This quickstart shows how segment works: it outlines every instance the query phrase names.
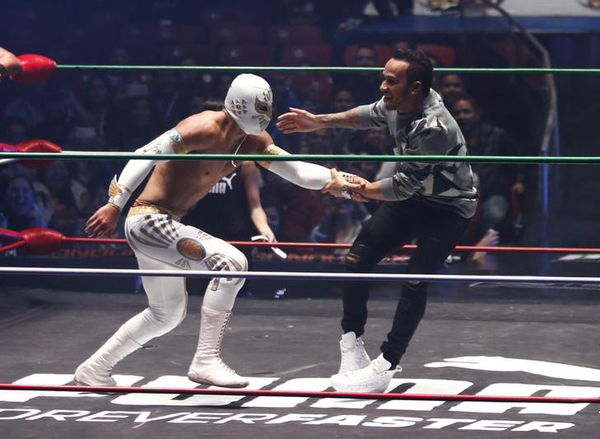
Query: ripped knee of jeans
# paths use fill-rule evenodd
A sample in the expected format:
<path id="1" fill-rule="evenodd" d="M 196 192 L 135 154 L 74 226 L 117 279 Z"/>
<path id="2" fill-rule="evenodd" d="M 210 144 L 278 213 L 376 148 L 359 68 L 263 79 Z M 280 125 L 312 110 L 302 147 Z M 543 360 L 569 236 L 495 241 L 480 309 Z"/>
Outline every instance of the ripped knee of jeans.
<path id="1" fill-rule="evenodd" d="M 427 282 L 416 280 L 410 280 L 412 281 L 408 281 L 404 284 L 404 288 L 405 288 L 413 292 L 421 292 L 426 291 L 428 284 Z"/>
<path id="2" fill-rule="evenodd" d="M 350 252 L 345 256 L 344 263 L 347 271 L 352 272 L 356 272 L 369 271 L 371 267 L 368 266 L 363 263 L 362 259 L 359 255 L 355 253 Z"/>

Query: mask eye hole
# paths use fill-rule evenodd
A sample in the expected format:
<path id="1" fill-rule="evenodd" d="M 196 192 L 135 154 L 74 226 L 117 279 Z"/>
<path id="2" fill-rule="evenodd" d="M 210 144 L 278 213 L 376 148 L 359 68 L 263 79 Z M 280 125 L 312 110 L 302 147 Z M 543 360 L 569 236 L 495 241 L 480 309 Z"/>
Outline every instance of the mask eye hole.
<path id="1" fill-rule="evenodd" d="M 264 115 L 271 117 L 272 111 L 272 107 L 267 102 L 263 101 L 262 101 L 257 98 L 255 101 L 255 109 L 259 114 Z"/>

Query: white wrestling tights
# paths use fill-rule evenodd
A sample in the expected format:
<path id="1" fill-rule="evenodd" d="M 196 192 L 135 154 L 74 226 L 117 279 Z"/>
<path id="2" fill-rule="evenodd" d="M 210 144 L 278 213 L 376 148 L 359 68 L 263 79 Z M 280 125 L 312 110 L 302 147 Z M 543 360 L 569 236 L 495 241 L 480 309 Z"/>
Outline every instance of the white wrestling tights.
<path id="1" fill-rule="evenodd" d="M 170 269 L 177 268 L 199 270 L 226 271 L 239 271 L 246 270 L 248 265 L 245 255 L 233 246 L 194 227 L 184 225 L 164 214 L 130 215 L 126 221 L 126 231 L 129 242 L 135 252 L 140 269 Z M 143 276 L 142 280 L 148 299 L 148 308 L 125 323 L 121 328 L 129 338 L 141 344 L 166 333 L 178 326 L 186 315 L 187 295 L 184 278 Z M 236 296 L 243 285 L 245 279 L 233 278 L 214 278 L 209 282 L 202 305 L 216 311 L 230 311 L 233 307 Z"/>

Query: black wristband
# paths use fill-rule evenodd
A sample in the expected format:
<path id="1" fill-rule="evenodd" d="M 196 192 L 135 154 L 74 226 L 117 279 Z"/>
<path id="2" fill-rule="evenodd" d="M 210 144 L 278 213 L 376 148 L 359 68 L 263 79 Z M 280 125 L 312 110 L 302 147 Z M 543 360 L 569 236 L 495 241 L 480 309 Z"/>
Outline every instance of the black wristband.
<path id="1" fill-rule="evenodd" d="M 7 71 L 6 67 L 4 65 L 0 64 L 0 80 L 6 75 Z"/>

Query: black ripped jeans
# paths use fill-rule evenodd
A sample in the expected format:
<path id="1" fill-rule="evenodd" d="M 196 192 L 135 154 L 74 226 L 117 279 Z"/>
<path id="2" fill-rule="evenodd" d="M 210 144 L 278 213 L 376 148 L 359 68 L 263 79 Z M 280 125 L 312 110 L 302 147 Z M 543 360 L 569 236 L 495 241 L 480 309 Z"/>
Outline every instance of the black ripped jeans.
<path id="1" fill-rule="evenodd" d="M 384 202 L 364 225 L 346 258 L 346 271 L 353 273 L 367 273 L 372 271 L 374 267 L 386 254 L 416 238 L 418 248 L 412 252 L 406 273 L 414 274 L 435 273 L 442 265 L 465 231 L 470 220 L 451 211 L 428 205 L 413 199 L 395 202 Z M 384 357 L 395 367 L 404 353 L 425 311 L 427 299 L 427 282 L 411 283 L 402 286 L 392 327 L 381 347 Z M 344 332 L 354 331 L 358 337 L 363 334 L 367 318 L 367 303 L 369 296 L 369 283 L 364 281 L 345 281 L 343 285 L 343 311 L 342 328 Z"/>

